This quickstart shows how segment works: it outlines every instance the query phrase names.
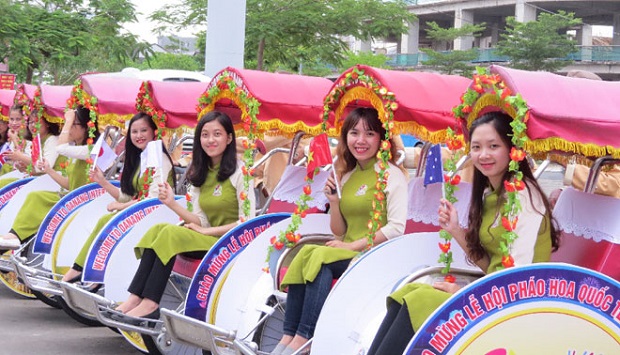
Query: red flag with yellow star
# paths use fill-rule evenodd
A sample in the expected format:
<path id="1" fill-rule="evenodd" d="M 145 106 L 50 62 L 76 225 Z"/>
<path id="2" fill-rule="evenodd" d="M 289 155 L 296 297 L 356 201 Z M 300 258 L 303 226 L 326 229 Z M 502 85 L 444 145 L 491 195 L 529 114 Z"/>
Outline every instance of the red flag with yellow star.
<path id="1" fill-rule="evenodd" d="M 314 137 L 310 143 L 309 148 L 307 170 L 307 176 L 312 179 L 316 173 L 318 168 L 322 166 L 328 165 L 333 163 L 331 152 L 326 133 L 323 133 L 315 137 Z"/>

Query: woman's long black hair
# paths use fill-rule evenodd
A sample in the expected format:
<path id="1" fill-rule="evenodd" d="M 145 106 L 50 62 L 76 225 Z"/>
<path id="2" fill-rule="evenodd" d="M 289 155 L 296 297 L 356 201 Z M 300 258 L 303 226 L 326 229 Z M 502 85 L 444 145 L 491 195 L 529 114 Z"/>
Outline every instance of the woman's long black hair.
<path id="1" fill-rule="evenodd" d="M 236 139 L 233 124 L 229 116 L 224 113 L 217 111 L 211 111 L 200 118 L 199 122 L 195 130 L 193 149 L 193 155 L 187 176 L 189 181 L 193 186 L 198 187 L 202 186 L 206 180 L 209 170 L 212 166 L 211 158 L 207 155 L 202 146 L 200 141 L 202 129 L 206 123 L 216 120 L 223 126 L 228 136 L 233 138 L 224 151 L 217 176 L 217 180 L 221 182 L 226 180 L 237 170 L 237 162 Z"/>
<path id="2" fill-rule="evenodd" d="M 76 142 L 76 144 L 81 145 L 86 145 L 87 143 L 89 129 L 88 124 L 90 120 L 90 110 L 82 106 L 78 106 L 76 110 L 76 122 L 86 130 L 85 138 L 80 142 Z M 96 119 L 94 123 L 95 124 L 94 129 L 95 127 L 94 133 L 93 142 L 96 142 L 100 135 L 98 127 L 98 123 Z"/>
<path id="3" fill-rule="evenodd" d="M 483 258 L 486 253 L 480 242 L 480 229 L 482 220 L 484 193 L 485 189 L 490 186 L 489 179 L 477 169 L 474 169 L 471 198 L 468 219 L 469 223 L 469 227 L 466 234 L 467 247 L 469 248 L 468 258 L 475 262 Z M 469 130 L 469 134 L 470 140 L 475 130 L 482 125 L 487 124 L 491 124 L 508 148 L 509 152 L 514 145 L 511 140 L 513 132 L 510 123 L 513 119 L 508 115 L 501 112 L 490 112 L 483 115 L 473 122 Z M 555 227 L 555 222 L 552 217 L 550 203 L 537 181 L 534 177 L 527 159 L 525 159 L 519 162 L 519 169 L 523 174 L 523 180 L 528 188 L 530 199 L 532 199 L 532 188 L 536 190 L 541 197 L 545 206 L 546 212 L 545 216 L 549 218 L 549 226 L 553 250 L 557 250 L 559 243 L 559 236 Z M 503 176 L 502 181 L 510 179 L 514 173 L 507 169 Z M 500 211 L 505 200 L 504 198 L 499 198 L 498 201 L 497 211 Z M 498 192 L 498 196 L 504 196 L 504 186 L 501 184 Z M 519 221 L 519 223 L 527 223 L 527 221 Z"/>
<path id="4" fill-rule="evenodd" d="M 121 176 L 120 186 L 123 193 L 132 196 L 136 195 L 136 189 L 133 183 L 133 178 L 135 173 L 141 166 L 141 161 L 140 156 L 143 151 L 134 145 L 131 139 L 131 129 L 133 124 L 137 121 L 142 119 L 146 121 L 154 132 L 158 129 L 151 116 L 144 113 L 138 113 L 132 117 L 128 124 L 127 135 L 125 143 L 125 153 L 123 169 Z M 162 144 L 163 153 L 170 162 L 171 166 L 173 166 L 172 159 L 165 147 Z M 176 177 L 173 172 L 173 192 L 176 188 Z M 167 179 L 167 176 L 162 178 Z"/>

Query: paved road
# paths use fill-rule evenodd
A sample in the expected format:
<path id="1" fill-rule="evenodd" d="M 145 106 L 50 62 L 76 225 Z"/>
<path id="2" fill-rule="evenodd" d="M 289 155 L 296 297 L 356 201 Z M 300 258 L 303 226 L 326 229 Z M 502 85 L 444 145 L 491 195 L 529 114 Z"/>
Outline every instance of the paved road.
<path id="1" fill-rule="evenodd" d="M 26 299 L 14 293 L 0 283 L 0 355 L 73 355 L 84 354 L 103 355 L 140 354 L 123 337 L 106 327 L 88 327 L 76 322 L 61 310 L 52 308 L 37 300 Z"/>

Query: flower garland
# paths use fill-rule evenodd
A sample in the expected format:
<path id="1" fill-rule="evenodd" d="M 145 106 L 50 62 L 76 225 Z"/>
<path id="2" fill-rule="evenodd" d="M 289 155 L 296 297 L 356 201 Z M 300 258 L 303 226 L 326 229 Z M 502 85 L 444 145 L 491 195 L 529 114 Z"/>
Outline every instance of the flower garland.
<path id="1" fill-rule="evenodd" d="M 306 175 L 305 180 L 306 184 L 303 188 L 303 193 L 296 202 L 296 207 L 291 217 L 291 221 L 285 230 L 280 231 L 279 235 L 271 237 L 266 260 L 265 260 L 268 266 L 272 253 L 277 250 L 282 250 L 284 247 L 289 248 L 293 247 L 301 238 L 301 234 L 297 232 L 307 214 L 309 207 L 309 202 L 313 200 L 312 193 L 312 188 L 313 178 L 318 172 L 319 168 L 317 167 L 314 171 Z M 267 266 L 262 269 L 268 273 L 270 268 Z"/>
<path id="2" fill-rule="evenodd" d="M 92 151 L 95 135 L 97 118 L 99 111 L 97 98 L 94 96 L 90 96 L 84 89 L 82 81 L 78 79 L 74 85 L 70 97 L 67 101 L 67 109 L 76 109 L 79 105 L 89 109 L 89 116 L 90 120 L 87 122 L 88 130 L 88 136 L 86 141 L 88 148 L 88 152 Z M 86 159 L 87 166 L 86 169 L 87 173 L 89 172 L 93 163 L 93 159 L 90 157 Z"/>
<path id="3" fill-rule="evenodd" d="M 447 132 L 448 136 L 446 144 L 452 154 L 451 158 L 446 161 L 444 169 L 449 173 L 444 175 L 444 182 L 442 187 L 445 193 L 445 199 L 451 203 L 458 202 L 454 194 L 458 191 L 461 178 L 457 173 L 457 163 L 461 158 L 463 154 L 462 150 L 463 144 L 462 136 L 457 135 L 454 130 L 448 128 Z M 451 264 L 453 260 L 451 249 L 451 241 L 454 237 L 444 229 L 440 229 L 440 238 L 445 241 L 437 243 L 441 252 L 438 262 L 445 264 L 441 274 L 445 274 L 444 281 L 452 283 L 456 281 L 455 277 L 450 272 Z"/>
<path id="4" fill-rule="evenodd" d="M 513 173 L 509 180 L 504 181 L 504 188 L 506 192 L 506 200 L 501 211 L 501 217 L 502 227 L 506 230 L 501 234 L 500 249 L 502 256 L 502 268 L 508 268 L 514 266 L 514 259 L 511 253 L 511 246 L 518 237 L 515 231 L 518 220 L 518 215 L 522 208 L 518 195 L 519 191 L 524 190 L 523 174 L 519 169 L 519 164 L 525 157 L 524 145 L 528 140 L 526 133 L 526 123 L 529 117 L 529 109 L 526 103 L 520 95 L 514 95 L 498 74 L 491 74 L 488 69 L 478 68 L 477 73 L 473 77 L 473 82 L 461 99 L 461 104 L 454 109 L 455 116 L 466 121 L 468 127 L 480 114 L 483 108 L 490 106 L 496 107 L 508 113 L 513 119 L 510 124 L 513 131 L 511 140 L 514 146 L 511 150 L 510 155 L 509 171 Z"/>
<path id="5" fill-rule="evenodd" d="M 252 167 L 254 163 L 253 151 L 256 147 L 255 140 L 257 138 L 258 124 L 259 101 L 251 95 L 247 89 L 245 89 L 241 83 L 238 84 L 235 78 L 240 79 L 236 73 L 227 70 L 223 70 L 211 82 L 216 84 L 209 87 L 205 93 L 199 99 L 197 110 L 199 114 L 198 118 L 215 109 L 215 104 L 222 99 L 228 99 L 233 101 L 241 111 L 241 123 L 243 130 L 247 135 L 247 140 L 243 141 L 244 154 L 243 152 L 244 168 L 243 167 L 244 189 L 239 193 L 239 197 L 242 201 L 242 207 L 243 217 L 239 218 L 242 223 L 250 216 L 251 203 L 248 198 L 247 192 L 250 188 L 250 181 L 254 172 L 253 169 L 244 167 Z"/>
<path id="6" fill-rule="evenodd" d="M 41 88 L 37 87 L 34 94 L 32 102 L 31 112 L 36 112 L 35 118 L 35 125 L 32 134 L 33 139 L 36 139 L 37 135 L 40 130 L 41 126 L 41 120 L 44 116 L 44 106 L 42 102 L 42 97 Z M 35 169 L 33 165 L 34 161 L 31 160 L 30 164 L 26 168 L 27 173 L 31 176 L 35 173 Z M 43 149 L 39 146 L 39 150 Z M 34 154 L 34 148 L 32 152 Z M 41 151 L 38 152 L 41 154 Z"/>
<path id="7" fill-rule="evenodd" d="M 330 112 L 335 108 L 336 124 L 336 131 L 339 131 L 342 123 L 337 120 L 343 115 L 344 110 L 349 103 L 356 100 L 360 100 L 368 102 L 376 109 L 386 131 L 377 154 L 379 169 L 376 173 L 377 181 L 375 186 L 377 190 L 372 203 L 373 211 L 369 212 L 370 217 L 367 224 L 368 228 L 366 251 L 374 245 L 374 238 L 376 233 L 381 227 L 381 217 L 386 209 L 386 197 L 385 192 L 389 175 L 388 168 L 388 163 L 392 158 L 390 141 L 394 127 L 394 113 L 398 108 L 394 93 L 391 92 L 375 78 L 367 74 L 363 68 L 356 66 L 350 70 L 339 80 L 326 97 L 324 101 L 323 124 L 324 131 L 328 131 L 327 124 Z"/>
<path id="8" fill-rule="evenodd" d="M 161 139 L 165 136 L 166 118 L 167 120 L 166 113 L 162 110 L 156 108 L 153 102 L 152 95 L 149 85 L 149 82 L 144 81 L 141 86 L 138 95 L 136 99 L 136 111 L 143 112 L 151 116 L 157 127 L 156 133 L 157 135 L 157 139 Z"/>
<path id="9" fill-rule="evenodd" d="M 139 186 L 142 187 L 138 189 L 138 193 L 136 197 L 136 200 L 140 201 L 146 198 L 148 198 L 150 185 L 153 181 L 153 177 L 156 169 L 152 167 L 150 167 L 145 170 L 144 174 L 141 178 L 142 182 L 141 180 L 142 185 Z"/>

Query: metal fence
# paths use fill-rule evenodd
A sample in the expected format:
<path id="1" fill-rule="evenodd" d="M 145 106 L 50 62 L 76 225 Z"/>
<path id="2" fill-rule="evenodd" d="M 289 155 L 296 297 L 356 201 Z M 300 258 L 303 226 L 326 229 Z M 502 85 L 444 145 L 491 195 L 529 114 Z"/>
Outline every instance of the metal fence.
<path id="1" fill-rule="evenodd" d="M 558 60 L 570 60 L 578 62 L 603 62 L 616 63 L 620 62 L 620 46 L 578 46 L 578 51 L 564 58 Z M 394 67 L 413 67 L 423 65 L 429 58 L 425 53 L 421 52 L 413 54 L 404 54 L 388 55 L 389 59 L 386 65 Z M 478 57 L 471 61 L 473 63 L 503 62 L 509 61 L 510 57 L 498 55 L 496 47 L 487 49 L 477 49 Z"/>

